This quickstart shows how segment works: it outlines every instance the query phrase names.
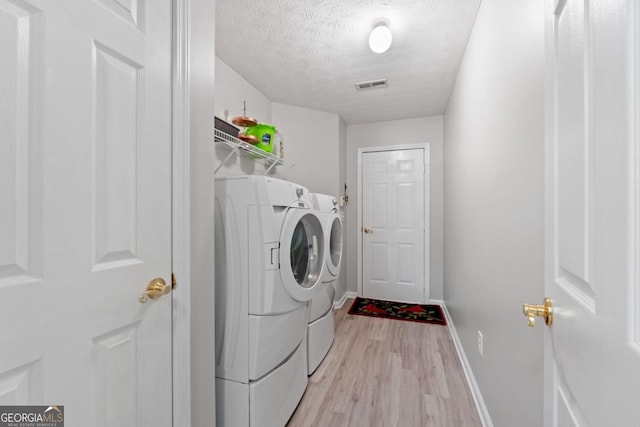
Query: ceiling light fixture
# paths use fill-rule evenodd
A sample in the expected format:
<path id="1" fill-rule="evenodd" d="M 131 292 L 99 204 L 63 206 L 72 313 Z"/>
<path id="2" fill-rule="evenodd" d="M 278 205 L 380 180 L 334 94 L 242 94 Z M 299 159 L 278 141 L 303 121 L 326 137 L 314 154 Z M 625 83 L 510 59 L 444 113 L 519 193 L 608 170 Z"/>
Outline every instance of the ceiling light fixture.
<path id="1" fill-rule="evenodd" d="M 378 22 L 374 27 L 370 34 L 369 39 L 369 46 L 371 50 L 375 53 L 382 53 L 388 50 L 392 43 L 392 34 L 390 30 L 385 22 Z"/>

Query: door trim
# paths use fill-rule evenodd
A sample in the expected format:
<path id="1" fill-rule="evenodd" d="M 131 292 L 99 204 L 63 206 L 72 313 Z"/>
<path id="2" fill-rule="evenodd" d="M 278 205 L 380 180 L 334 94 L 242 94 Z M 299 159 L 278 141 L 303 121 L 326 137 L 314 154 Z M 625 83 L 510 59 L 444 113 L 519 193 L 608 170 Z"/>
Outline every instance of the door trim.
<path id="1" fill-rule="evenodd" d="M 424 149 L 425 178 L 424 219 L 425 228 L 424 245 L 424 276 L 425 282 L 423 296 L 423 304 L 430 300 L 430 237 L 431 233 L 430 220 L 430 173 L 431 169 L 430 160 L 430 143 L 422 143 L 418 144 L 407 144 L 358 148 L 357 153 L 357 221 L 356 225 L 357 243 L 356 249 L 357 265 L 356 273 L 357 283 L 357 295 L 363 296 L 362 269 L 362 231 L 362 211 L 362 158 L 365 153 L 419 149 Z"/>
<path id="2" fill-rule="evenodd" d="M 640 76 L 638 72 L 640 69 L 640 29 L 640 8 L 635 1 L 630 3 L 631 28 L 633 29 L 633 36 L 629 54 L 632 59 L 635 77 L 632 81 L 633 85 L 633 105 L 631 109 L 633 116 L 633 128 L 631 134 L 634 150 L 634 169 L 635 178 L 637 183 L 640 179 Z M 636 267 L 635 276 L 634 302 L 636 308 L 633 312 L 633 318 L 629 320 L 633 323 L 631 340 L 632 339 L 636 350 L 640 352 L 640 269 Z M 636 188 L 635 193 L 633 198 L 635 209 L 633 213 L 635 238 L 635 264 L 640 267 L 640 188 Z"/>
<path id="3" fill-rule="evenodd" d="M 216 162 L 213 142 L 214 116 L 215 36 L 215 2 L 194 2 L 190 0 L 173 0 L 172 95 L 172 269 L 177 279 L 177 287 L 172 293 L 172 353 L 173 425 L 210 425 L 215 419 L 215 364 L 210 362 L 215 359 L 214 310 L 213 227 L 214 183 L 212 165 Z M 197 318 L 199 322 L 191 322 L 191 318 Z"/>
<path id="4" fill-rule="evenodd" d="M 189 163 L 190 154 L 189 103 L 188 56 L 189 25 L 188 14 L 189 2 L 185 0 L 173 0 L 173 38 L 172 79 L 173 83 L 172 120 L 173 127 L 172 136 L 172 271 L 176 276 L 178 284 L 172 294 L 172 375 L 173 385 L 172 389 L 173 419 L 172 425 L 191 425 L 191 354 L 190 329 L 191 293 L 189 285 L 190 281 L 190 194 Z M 175 143 L 184 140 L 183 144 Z"/>

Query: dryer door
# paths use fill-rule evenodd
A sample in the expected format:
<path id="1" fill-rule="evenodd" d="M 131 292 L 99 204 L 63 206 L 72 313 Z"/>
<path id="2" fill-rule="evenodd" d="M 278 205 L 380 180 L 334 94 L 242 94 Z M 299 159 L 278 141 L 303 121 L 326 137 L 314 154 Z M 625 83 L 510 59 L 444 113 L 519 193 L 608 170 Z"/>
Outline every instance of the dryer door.
<path id="1" fill-rule="evenodd" d="M 334 278 L 338 276 L 340 269 L 343 245 L 342 243 L 343 239 L 343 233 L 342 220 L 337 212 L 332 212 L 328 217 L 329 223 L 327 227 L 329 234 L 327 239 L 328 243 L 328 254 L 326 262 L 330 275 L 334 277 Z"/>
<path id="2" fill-rule="evenodd" d="M 280 241 L 280 269 L 283 283 L 285 288 L 294 299 L 300 301 L 307 301 L 317 294 L 323 268 L 325 263 L 324 256 L 325 252 L 324 243 L 325 239 L 321 222 L 313 212 L 307 209 L 294 208 L 287 211 Z"/>

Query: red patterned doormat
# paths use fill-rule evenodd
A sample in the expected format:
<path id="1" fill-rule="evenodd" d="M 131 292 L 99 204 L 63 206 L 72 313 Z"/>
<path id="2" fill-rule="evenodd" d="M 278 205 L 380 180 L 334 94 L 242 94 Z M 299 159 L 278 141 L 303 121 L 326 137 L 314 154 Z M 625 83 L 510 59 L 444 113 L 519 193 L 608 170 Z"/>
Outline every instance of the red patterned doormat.
<path id="1" fill-rule="evenodd" d="M 426 305 L 379 300 L 366 298 L 356 297 L 348 313 L 351 314 L 360 315 L 383 318 L 404 320 L 428 323 L 446 325 L 445 317 L 440 306 L 430 304 Z"/>

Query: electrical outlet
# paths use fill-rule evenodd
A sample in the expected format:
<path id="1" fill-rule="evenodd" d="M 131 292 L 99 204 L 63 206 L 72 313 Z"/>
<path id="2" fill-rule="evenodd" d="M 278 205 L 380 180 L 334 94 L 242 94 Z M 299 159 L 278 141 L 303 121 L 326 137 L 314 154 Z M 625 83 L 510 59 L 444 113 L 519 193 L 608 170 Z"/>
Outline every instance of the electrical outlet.
<path id="1" fill-rule="evenodd" d="M 481 331 L 478 331 L 478 350 L 481 357 L 483 357 L 483 335 Z"/>

